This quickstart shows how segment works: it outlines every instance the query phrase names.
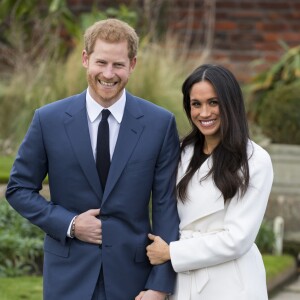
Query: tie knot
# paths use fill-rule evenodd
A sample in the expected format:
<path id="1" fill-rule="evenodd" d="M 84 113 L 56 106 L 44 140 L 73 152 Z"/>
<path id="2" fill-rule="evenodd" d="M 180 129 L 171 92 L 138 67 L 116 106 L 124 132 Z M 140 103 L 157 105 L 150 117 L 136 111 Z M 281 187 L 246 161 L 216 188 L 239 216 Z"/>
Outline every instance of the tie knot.
<path id="1" fill-rule="evenodd" d="M 102 112 L 102 120 L 107 120 L 108 117 L 110 113 L 111 112 L 107 109 L 103 109 Z"/>

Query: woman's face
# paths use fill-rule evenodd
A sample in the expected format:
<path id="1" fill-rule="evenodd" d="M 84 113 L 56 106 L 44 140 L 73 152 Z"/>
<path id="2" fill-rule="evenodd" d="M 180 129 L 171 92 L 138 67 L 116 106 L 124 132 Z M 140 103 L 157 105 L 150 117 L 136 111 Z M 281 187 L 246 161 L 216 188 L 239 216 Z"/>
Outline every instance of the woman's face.
<path id="1" fill-rule="evenodd" d="M 220 130 L 221 122 L 220 118 L 219 101 L 216 93 L 212 85 L 207 81 L 201 81 L 193 85 L 190 92 L 190 97 L 191 119 L 194 124 L 205 137 L 206 139 L 209 138 L 220 139 Z"/>

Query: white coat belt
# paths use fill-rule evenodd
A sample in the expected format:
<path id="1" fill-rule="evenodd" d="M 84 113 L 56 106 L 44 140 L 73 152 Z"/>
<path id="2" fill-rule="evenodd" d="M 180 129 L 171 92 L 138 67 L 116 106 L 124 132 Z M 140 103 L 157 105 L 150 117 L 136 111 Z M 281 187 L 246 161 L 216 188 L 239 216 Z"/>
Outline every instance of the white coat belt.
<path id="1" fill-rule="evenodd" d="M 181 230 L 180 233 L 180 239 L 189 239 L 191 238 L 204 236 L 214 234 L 223 231 L 225 231 L 225 229 L 221 228 L 219 229 L 214 229 L 206 231 L 192 230 Z"/>
<path id="2" fill-rule="evenodd" d="M 190 291 L 192 282 L 193 280 L 195 283 L 197 292 L 200 293 L 203 289 L 209 280 L 209 274 L 207 268 L 203 268 L 201 269 L 191 270 L 183 272 L 181 272 L 178 274 L 180 282 L 178 293 L 178 299 L 189 299 L 190 295 L 187 294 L 187 291 Z M 224 231 L 223 227 L 222 229 L 216 229 L 204 232 L 191 230 L 182 230 L 180 233 L 180 239 L 188 239 L 192 238 L 199 237 L 206 235 L 214 234 L 221 231 Z"/>

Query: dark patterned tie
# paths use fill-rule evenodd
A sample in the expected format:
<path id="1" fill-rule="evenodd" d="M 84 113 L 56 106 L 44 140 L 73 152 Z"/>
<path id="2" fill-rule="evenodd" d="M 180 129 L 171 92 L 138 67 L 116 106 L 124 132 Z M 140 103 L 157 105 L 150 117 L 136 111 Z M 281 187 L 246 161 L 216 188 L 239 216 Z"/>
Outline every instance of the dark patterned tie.
<path id="1" fill-rule="evenodd" d="M 105 186 L 110 166 L 110 161 L 109 138 L 109 127 L 108 120 L 107 120 L 110 113 L 110 111 L 106 109 L 102 110 L 102 118 L 99 124 L 97 137 L 96 164 L 97 169 L 100 180 L 103 190 L 105 189 Z"/>

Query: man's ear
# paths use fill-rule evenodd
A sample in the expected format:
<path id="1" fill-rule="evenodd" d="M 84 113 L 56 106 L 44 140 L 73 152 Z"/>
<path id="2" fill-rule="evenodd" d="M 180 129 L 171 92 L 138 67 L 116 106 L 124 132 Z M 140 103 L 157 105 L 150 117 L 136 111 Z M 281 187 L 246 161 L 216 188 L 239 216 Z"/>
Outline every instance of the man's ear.
<path id="1" fill-rule="evenodd" d="M 86 50 L 83 50 L 82 53 L 82 65 L 86 68 L 88 68 L 89 57 Z"/>
<path id="2" fill-rule="evenodd" d="M 137 59 L 137 57 L 134 57 L 130 62 L 130 75 L 132 73 L 136 65 Z"/>

